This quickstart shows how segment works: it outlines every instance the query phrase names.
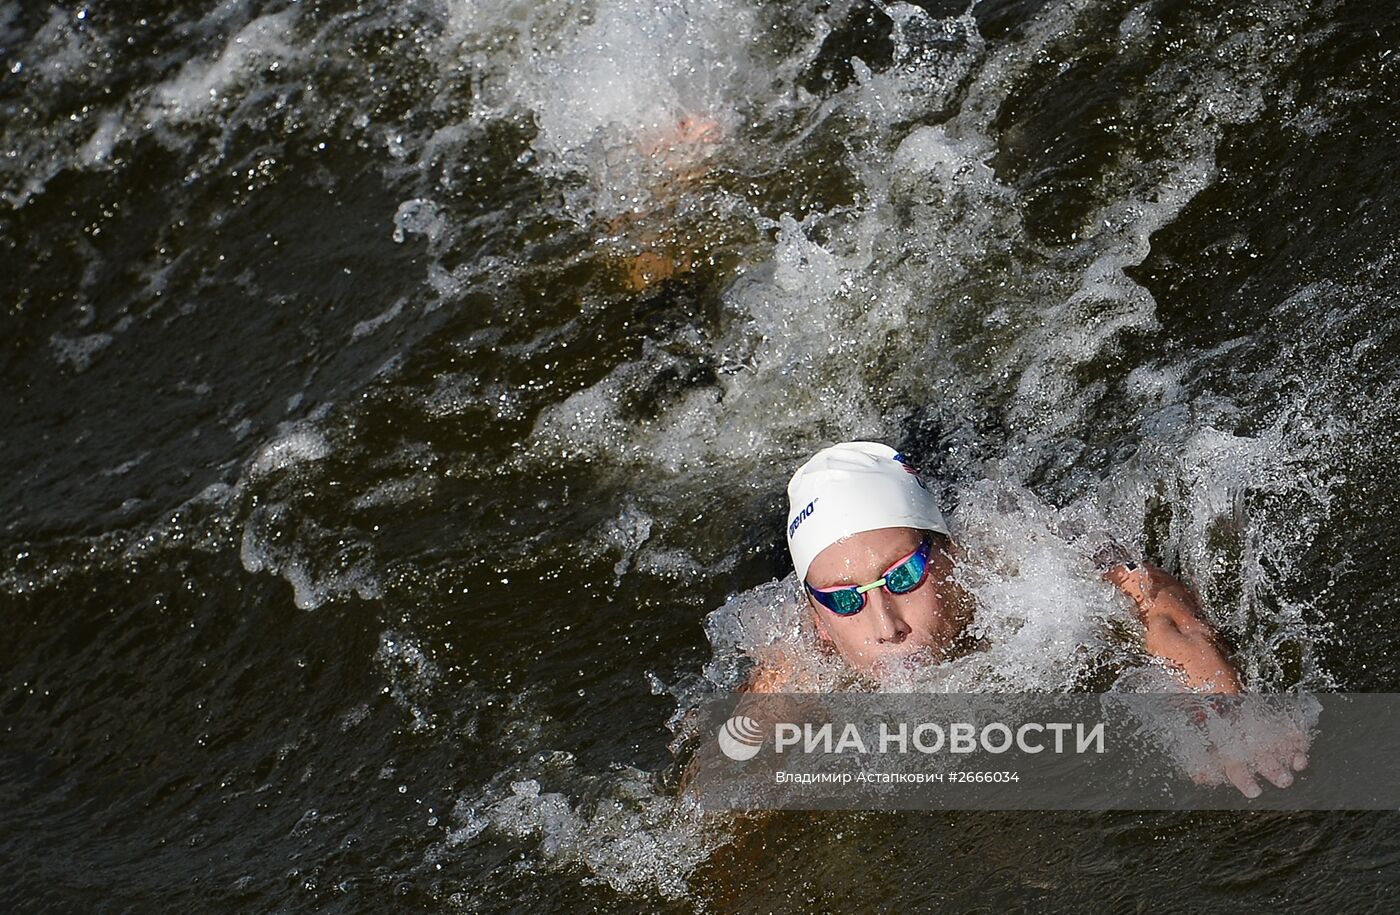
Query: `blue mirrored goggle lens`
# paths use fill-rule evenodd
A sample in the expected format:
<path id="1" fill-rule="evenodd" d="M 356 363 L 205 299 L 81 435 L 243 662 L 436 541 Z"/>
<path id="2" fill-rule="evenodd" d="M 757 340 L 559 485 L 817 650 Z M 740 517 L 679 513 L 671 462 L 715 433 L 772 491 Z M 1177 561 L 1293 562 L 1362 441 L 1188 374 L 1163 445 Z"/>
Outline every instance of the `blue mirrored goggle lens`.
<path id="1" fill-rule="evenodd" d="M 890 591 L 897 594 L 907 593 L 917 587 L 923 578 L 927 562 L 927 553 L 921 550 L 912 556 L 905 562 L 888 572 L 885 577 L 885 587 Z"/>
<path id="2" fill-rule="evenodd" d="M 861 610 L 865 602 L 865 597 L 854 588 L 849 588 L 831 592 L 816 591 L 809 586 L 808 590 L 818 602 L 836 614 L 844 616 L 853 615 Z"/>

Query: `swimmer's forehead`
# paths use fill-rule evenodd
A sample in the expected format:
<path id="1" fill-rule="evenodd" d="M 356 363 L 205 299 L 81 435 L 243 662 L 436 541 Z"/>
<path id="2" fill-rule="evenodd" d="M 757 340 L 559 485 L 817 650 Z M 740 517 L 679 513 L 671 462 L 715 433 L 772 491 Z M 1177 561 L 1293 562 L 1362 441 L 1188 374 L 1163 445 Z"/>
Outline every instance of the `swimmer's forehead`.
<path id="1" fill-rule="evenodd" d="M 809 582 L 818 587 L 864 584 L 877 579 L 893 564 L 917 548 L 923 533 L 912 528 L 886 528 L 847 536 L 826 547 L 813 560 L 807 577 Z"/>

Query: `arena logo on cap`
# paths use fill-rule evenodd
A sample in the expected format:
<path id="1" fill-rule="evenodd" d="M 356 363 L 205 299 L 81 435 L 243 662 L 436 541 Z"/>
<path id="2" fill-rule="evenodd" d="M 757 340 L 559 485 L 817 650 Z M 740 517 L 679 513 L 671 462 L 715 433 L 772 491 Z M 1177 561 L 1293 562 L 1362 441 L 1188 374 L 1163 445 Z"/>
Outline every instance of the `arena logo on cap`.
<path id="1" fill-rule="evenodd" d="M 800 525 L 805 520 L 813 513 L 815 504 L 819 497 L 812 500 L 796 515 L 790 524 L 789 529 L 789 539 L 791 539 Z"/>

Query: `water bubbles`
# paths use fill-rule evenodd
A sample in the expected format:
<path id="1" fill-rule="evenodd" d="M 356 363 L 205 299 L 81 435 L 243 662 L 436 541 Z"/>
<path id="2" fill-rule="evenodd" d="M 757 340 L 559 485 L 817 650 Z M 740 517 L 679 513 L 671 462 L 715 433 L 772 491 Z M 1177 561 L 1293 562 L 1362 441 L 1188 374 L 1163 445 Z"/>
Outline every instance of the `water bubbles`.
<path id="1" fill-rule="evenodd" d="M 255 18 L 228 40 L 219 56 L 212 60 L 190 59 L 183 64 L 177 74 L 154 88 L 151 102 L 145 113 L 148 118 L 158 121 L 169 120 L 180 122 L 199 117 L 232 92 L 239 89 L 261 63 L 274 73 L 280 61 L 299 58 L 301 53 L 286 42 L 300 13 L 294 7 L 284 11 Z"/>
<path id="2" fill-rule="evenodd" d="M 433 200 L 426 198 L 413 198 L 400 203 L 393 218 L 394 225 L 393 240 L 397 243 L 403 243 L 408 235 L 423 235 L 431 245 L 435 244 L 444 236 L 448 227 L 448 222 L 439 205 Z"/>
<path id="3" fill-rule="evenodd" d="M 324 436 L 307 426 L 299 425 L 263 446 L 251 463 L 248 470 L 250 479 L 290 468 L 304 462 L 324 460 L 332 451 Z"/>
<path id="4" fill-rule="evenodd" d="M 452 817 L 461 825 L 448 831 L 444 847 L 433 855 L 470 841 L 491 827 L 508 836 L 534 839 L 544 860 L 562 868 L 581 867 L 620 893 L 657 892 L 672 900 L 689 895 L 688 876 L 712 850 L 696 812 L 653 790 L 646 772 L 623 766 L 605 783 L 598 784 L 603 796 L 575 804 L 562 793 L 544 790 L 539 777 L 509 778 L 507 788 L 491 788 L 485 796 L 459 799 Z M 554 776 L 575 774 L 573 759 L 566 754 L 549 754 L 539 761 Z"/>

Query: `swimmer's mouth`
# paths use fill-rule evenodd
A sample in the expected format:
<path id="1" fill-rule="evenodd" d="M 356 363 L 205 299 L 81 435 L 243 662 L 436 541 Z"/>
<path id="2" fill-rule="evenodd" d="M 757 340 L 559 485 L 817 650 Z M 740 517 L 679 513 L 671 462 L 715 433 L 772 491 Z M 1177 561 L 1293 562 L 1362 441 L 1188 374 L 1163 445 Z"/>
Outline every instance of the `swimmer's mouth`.
<path id="1" fill-rule="evenodd" d="M 919 645 L 911 649 L 888 652 L 876 660 L 875 665 L 876 670 L 882 672 L 892 672 L 898 670 L 915 670 L 938 663 L 940 659 L 938 650 L 932 646 L 924 645 Z"/>

